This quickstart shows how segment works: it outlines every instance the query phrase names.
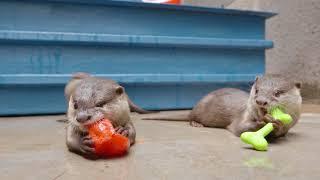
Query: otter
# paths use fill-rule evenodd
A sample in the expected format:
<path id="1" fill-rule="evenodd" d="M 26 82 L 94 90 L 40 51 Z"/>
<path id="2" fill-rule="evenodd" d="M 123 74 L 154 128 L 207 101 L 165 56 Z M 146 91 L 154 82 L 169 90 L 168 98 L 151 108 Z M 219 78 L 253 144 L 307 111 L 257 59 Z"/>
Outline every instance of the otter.
<path id="1" fill-rule="evenodd" d="M 237 89 L 231 88 L 225 88 L 214 91 L 202 98 L 195 106 L 188 115 L 183 115 L 175 117 L 158 116 L 142 118 L 145 120 L 182 120 L 189 121 L 191 126 L 196 127 L 204 127 L 225 128 L 237 136 L 246 131 L 255 131 L 259 129 L 269 122 L 273 123 L 274 127 L 274 130 L 269 137 L 279 137 L 283 136 L 296 124 L 300 117 L 302 99 L 300 94 L 301 84 L 300 82 L 295 82 L 280 75 L 272 74 L 259 77 L 257 77 L 251 89 L 250 93 Z M 293 122 L 289 125 L 285 125 L 280 121 L 267 114 L 267 110 L 275 106 L 281 106 L 286 112 L 292 116 Z"/>
<path id="2" fill-rule="evenodd" d="M 68 106 L 67 115 L 68 123 L 66 137 L 66 143 L 69 150 L 89 158 L 96 158 L 92 140 L 88 135 L 86 126 L 102 119 L 105 118 L 109 119 L 115 128 L 116 132 L 129 138 L 131 146 L 135 143 L 136 131 L 132 122 L 130 119 L 130 110 L 136 112 L 144 114 L 145 113 L 151 113 L 143 109 L 134 104 L 129 98 L 125 91 L 124 87 L 120 86 L 119 84 L 112 80 L 94 77 L 85 73 L 76 73 L 66 86 L 65 89 L 65 95 Z"/>

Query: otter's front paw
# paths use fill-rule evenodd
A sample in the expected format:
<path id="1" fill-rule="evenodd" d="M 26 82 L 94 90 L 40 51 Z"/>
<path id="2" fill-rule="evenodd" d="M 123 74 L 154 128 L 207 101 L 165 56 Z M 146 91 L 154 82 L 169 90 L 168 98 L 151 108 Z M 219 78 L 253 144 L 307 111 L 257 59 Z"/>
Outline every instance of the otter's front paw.
<path id="1" fill-rule="evenodd" d="M 80 149 L 83 154 L 87 156 L 95 156 L 94 142 L 90 136 L 88 135 L 83 137 L 82 137 L 80 141 Z"/>
<path id="2" fill-rule="evenodd" d="M 267 124 L 268 123 L 264 120 L 266 119 L 259 119 L 261 120 L 256 120 L 255 123 L 255 128 L 253 129 L 258 130 Z"/>
<path id="3" fill-rule="evenodd" d="M 129 137 L 129 128 L 124 127 L 120 126 L 116 128 L 115 129 L 116 133 L 120 134 L 126 137 Z"/>
<path id="4" fill-rule="evenodd" d="M 272 131 L 271 135 L 275 137 L 283 136 L 286 132 L 286 128 L 284 124 L 279 120 L 273 118 L 271 115 L 267 114 L 264 118 L 267 123 L 272 123 L 273 125 L 274 130 Z"/>

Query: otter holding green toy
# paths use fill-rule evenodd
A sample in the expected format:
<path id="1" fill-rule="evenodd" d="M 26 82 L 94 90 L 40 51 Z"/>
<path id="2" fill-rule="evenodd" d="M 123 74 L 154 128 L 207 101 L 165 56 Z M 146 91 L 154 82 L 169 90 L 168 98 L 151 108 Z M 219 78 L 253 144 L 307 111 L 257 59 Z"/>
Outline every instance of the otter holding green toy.
<path id="1" fill-rule="evenodd" d="M 284 136 L 298 121 L 300 117 L 302 99 L 300 93 L 301 83 L 297 82 L 293 79 L 289 79 L 280 75 L 272 74 L 269 74 L 257 77 L 251 89 L 250 93 L 234 88 L 224 88 L 213 91 L 201 99 L 195 106 L 190 113 L 172 115 L 168 114 L 162 115 L 158 113 L 143 119 L 174 121 L 189 121 L 190 125 L 194 127 L 201 127 L 224 128 L 228 130 L 238 137 L 244 132 L 252 131 L 253 132 L 258 130 L 265 126 L 268 123 L 273 123 L 267 126 L 266 129 L 273 127 L 273 129 L 269 136 L 275 138 Z M 283 118 L 276 118 L 271 115 L 277 112 L 268 113 L 269 109 L 280 106 L 288 114 L 292 117 L 292 122 L 288 125 L 286 125 L 279 120 Z"/>
<path id="2" fill-rule="evenodd" d="M 271 123 L 269 123 L 267 124 L 259 130 L 255 132 L 246 132 L 242 133 L 240 137 L 242 141 L 253 146 L 253 148 L 259 151 L 266 151 L 268 147 L 268 143 L 265 138 L 268 134 L 274 130 L 273 124 Z M 292 122 L 292 118 L 290 115 L 283 112 L 280 107 L 274 107 L 276 108 L 271 108 L 268 113 L 269 114 L 275 119 L 281 121 L 283 124 L 288 125 Z"/>

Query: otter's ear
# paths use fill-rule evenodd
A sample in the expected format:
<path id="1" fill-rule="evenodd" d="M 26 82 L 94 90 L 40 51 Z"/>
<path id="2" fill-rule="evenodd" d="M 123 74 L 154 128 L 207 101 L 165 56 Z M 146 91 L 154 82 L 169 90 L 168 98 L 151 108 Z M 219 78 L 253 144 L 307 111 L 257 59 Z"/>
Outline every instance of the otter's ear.
<path id="1" fill-rule="evenodd" d="M 92 76 L 88 73 L 82 72 L 76 72 L 78 73 L 74 73 L 72 76 L 72 79 L 82 79 L 91 77 Z"/>
<path id="2" fill-rule="evenodd" d="M 262 77 L 260 76 L 256 76 L 255 81 L 255 83 Z"/>
<path id="3" fill-rule="evenodd" d="M 117 86 L 115 91 L 117 95 L 122 95 L 124 92 L 124 88 L 122 86 L 118 86 L 118 88 Z"/>
<path id="4" fill-rule="evenodd" d="M 302 83 L 300 82 L 295 82 L 295 87 L 298 87 L 296 88 L 301 89 Z"/>

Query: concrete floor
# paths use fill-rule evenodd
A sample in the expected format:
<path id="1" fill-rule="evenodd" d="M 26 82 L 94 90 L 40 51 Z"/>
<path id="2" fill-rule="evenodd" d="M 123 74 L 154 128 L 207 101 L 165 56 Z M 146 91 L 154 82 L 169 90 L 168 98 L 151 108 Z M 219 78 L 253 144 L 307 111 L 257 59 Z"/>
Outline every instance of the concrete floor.
<path id="1" fill-rule="evenodd" d="M 102 179 L 119 180 L 135 179 L 140 180 L 175 179 L 255 179 L 263 180 L 278 179 L 320 179 L 319 157 L 320 141 L 320 114 L 305 114 L 301 120 L 287 136 L 270 145 L 268 152 L 258 152 L 250 149 L 237 138 L 227 131 L 222 129 L 192 128 L 185 122 L 149 121 L 140 120 L 140 115 L 133 114 L 133 120 L 137 130 L 137 144 L 132 147 L 128 156 L 122 158 L 94 161 L 88 160 L 67 151 L 65 144 L 65 124 L 56 122 L 56 120 L 65 118 L 62 116 L 44 116 L 9 118 L 0 118 L 0 180 L 15 179 L 21 180 L 72 179 L 91 179 L 98 180 Z"/>

